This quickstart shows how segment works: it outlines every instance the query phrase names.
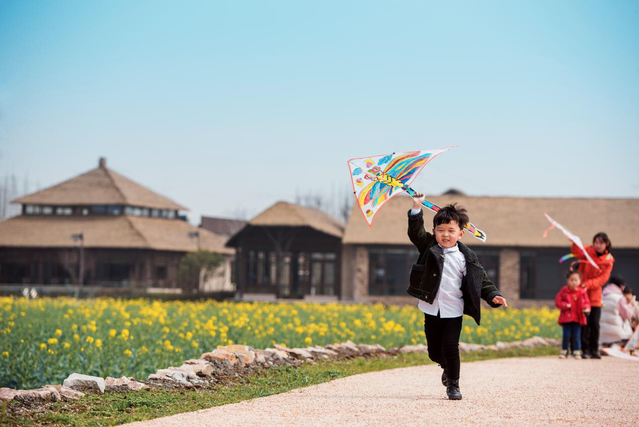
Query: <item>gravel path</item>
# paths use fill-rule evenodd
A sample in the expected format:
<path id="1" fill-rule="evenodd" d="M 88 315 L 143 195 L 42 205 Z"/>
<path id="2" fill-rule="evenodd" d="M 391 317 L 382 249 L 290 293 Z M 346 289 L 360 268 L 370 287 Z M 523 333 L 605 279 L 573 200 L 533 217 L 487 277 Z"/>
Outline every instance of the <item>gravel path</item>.
<path id="1" fill-rule="evenodd" d="M 389 426 L 519 426 L 523 425 L 584 426 L 639 426 L 639 363 L 608 357 L 598 360 L 561 360 L 555 357 L 502 359 L 462 364 L 462 375 L 460 386 L 463 396 L 462 401 L 448 401 L 440 381 L 441 369 L 434 365 L 390 370 L 353 376 L 281 394 L 128 425 L 140 427 L 239 426 Z"/>

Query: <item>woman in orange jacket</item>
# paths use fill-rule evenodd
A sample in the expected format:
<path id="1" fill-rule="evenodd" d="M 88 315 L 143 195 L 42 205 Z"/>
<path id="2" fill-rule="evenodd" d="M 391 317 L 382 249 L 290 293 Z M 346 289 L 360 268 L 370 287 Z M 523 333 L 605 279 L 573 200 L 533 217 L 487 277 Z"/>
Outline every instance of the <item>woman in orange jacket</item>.
<path id="1" fill-rule="evenodd" d="M 591 311 L 587 316 L 587 324 L 582 327 L 581 334 L 582 353 L 584 358 L 600 359 L 598 347 L 602 301 L 602 287 L 607 283 L 612 271 L 614 259 L 610 251 L 611 247 L 611 243 L 606 233 L 600 232 L 593 237 L 593 245 L 586 246 L 585 250 L 598 266 L 597 269 L 587 261 L 585 255 L 578 246 L 573 243 L 570 251 L 581 261 L 579 264 L 579 271 L 583 277 L 581 286 L 586 289 L 591 306 Z"/>

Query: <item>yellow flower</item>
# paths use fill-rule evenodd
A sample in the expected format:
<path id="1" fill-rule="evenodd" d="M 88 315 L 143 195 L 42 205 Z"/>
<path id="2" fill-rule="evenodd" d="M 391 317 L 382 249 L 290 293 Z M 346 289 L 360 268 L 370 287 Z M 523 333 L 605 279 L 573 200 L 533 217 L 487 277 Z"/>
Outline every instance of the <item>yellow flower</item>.
<path id="1" fill-rule="evenodd" d="M 57 338 L 49 338 L 51 339 L 47 339 L 49 340 L 47 341 L 49 345 L 57 344 L 58 342 Z"/>
<path id="2" fill-rule="evenodd" d="M 46 343 L 41 343 L 40 345 L 40 349 L 42 350 L 46 350 L 47 348 L 47 347 Z"/>
<path id="3" fill-rule="evenodd" d="M 8 351 L 4 351 L 2 354 L 6 357 L 9 357 L 9 353 Z"/>
<path id="4" fill-rule="evenodd" d="M 127 348 L 124 352 L 124 353 L 126 356 L 130 356 L 132 355 L 132 351 L 128 349 Z"/>
<path id="5" fill-rule="evenodd" d="M 65 348 L 70 348 L 71 344 L 67 342 L 66 341 L 63 345 L 64 348 L 67 349 Z"/>
<path id="6" fill-rule="evenodd" d="M 121 333 L 121 335 L 122 339 L 126 340 L 130 339 L 129 338 L 130 333 L 128 329 L 123 329 Z"/>
<path id="7" fill-rule="evenodd" d="M 101 348 L 102 344 L 102 340 L 101 339 L 97 339 L 95 342 L 96 347 Z"/>
<path id="8" fill-rule="evenodd" d="M 78 334 L 75 334 L 74 333 L 73 338 L 75 341 L 79 341 L 80 338 Z"/>
<path id="9" fill-rule="evenodd" d="M 56 329 L 55 334 L 55 335 L 60 336 L 62 335 L 62 330 L 58 329 Z"/>
<path id="10" fill-rule="evenodd" d="M 113 329 L 110 329 L 109 334 L 110 337 L 115 337 L 117 333 L 117 330 Z"/>
<path id="11" fill-rule="evenodd" d="M 192 341 L 191 344 L 194 348 L 198 348 L 198 343 L 196 341 Z"/>
<path id="12" fill-rule="evenodd" d="M 94 342 L 94 338 L 90 336 L 87 336 L 86 341 L 88 343 L 90 343 Z"/>
<path id="13" fill-rule="evenodd" d="M 305 344 L 309 345 L 309 347 L 312 343 L 312 338 L 309 336 L 308 335 L 305 339 Z"/>

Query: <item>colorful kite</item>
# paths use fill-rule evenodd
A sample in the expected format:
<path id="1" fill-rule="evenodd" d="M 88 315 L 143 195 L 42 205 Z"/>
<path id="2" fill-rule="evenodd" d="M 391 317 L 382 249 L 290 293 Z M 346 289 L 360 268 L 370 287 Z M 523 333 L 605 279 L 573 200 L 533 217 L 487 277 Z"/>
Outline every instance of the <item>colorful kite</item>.
<path id="1" fill-rule="evenodd" d="M 548 229 L 544 231 L 543 236 L 545 239 L 549 231 L 555 228 L 561 230 L 564 235 L 571 241 L 578 246 L 586 258 L 595 268 L 600 269 L 600 268 L 592 259 L 587 252 L 580 238 L 572 233 L 560 224 L 553 219 L 546 213 L 544 213 L 545 217 L 550 221 L 551 225 Z M 563 256 L 559 261 L 562 262 L 569 258 L 568 256 Z"/>
<path id="2" fill-rule="evenodd" d="M 400 193 L 405 192 L 412 197 L 419 194 L 409 186 L 430 160 L 454 147 L 449 147 L 441 149 L 406 152 L 398 152 L 386 155 L 349 159 L 348 163 L 354 192 L 359 206 L 370 227 L 376 214 L 386 201 Z M 465 228 L 475 237 L 485 243 L 487 234 L 475 227 L 472 223 L 468 223 Z M 434 212 L 438 212 L 441 208 L 435 204 L 425 200 L 422 205 Z"/>

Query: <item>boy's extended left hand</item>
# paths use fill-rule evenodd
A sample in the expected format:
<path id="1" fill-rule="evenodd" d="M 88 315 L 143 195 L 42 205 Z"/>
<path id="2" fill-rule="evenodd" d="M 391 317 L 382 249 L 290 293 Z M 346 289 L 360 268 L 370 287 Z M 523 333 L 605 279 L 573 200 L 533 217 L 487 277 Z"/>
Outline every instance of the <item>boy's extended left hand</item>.
<path id="1" fill-rule="evenodd" d="M 497 296 L 493 298 L 492 302 L 495 304 L 500 304 L 506 307 L 508 306 L 506 299 L 502 296 Z"/>

